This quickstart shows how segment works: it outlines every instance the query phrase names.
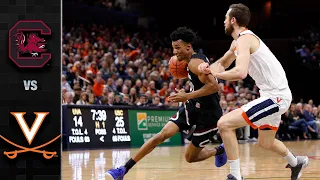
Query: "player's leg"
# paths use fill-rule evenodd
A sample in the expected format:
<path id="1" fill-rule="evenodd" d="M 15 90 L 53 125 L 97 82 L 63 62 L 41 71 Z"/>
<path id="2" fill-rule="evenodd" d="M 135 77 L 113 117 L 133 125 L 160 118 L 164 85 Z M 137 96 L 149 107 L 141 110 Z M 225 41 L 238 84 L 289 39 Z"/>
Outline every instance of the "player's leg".
<path id="1" fill-rule="evenodd" d="M 125 174 L 139 161 L 148 154 L 158 145 L 162 143 L 167 139 L 171 137 L 180 131 L 183 130 L 190 128 L 186 123 L 186 118 L 185 109 L 181 108 L 169 121 L 163 128 L 161 131 L 144 143 L 135 156 L 128 161 L 125 165 L 115 169 L 111 169 L 107 171 L 106 175 L 111 176 L 113 179 L 118 180 L 122 180 Z"/>
<path id="2" fill-rule="evenodd" d="M 211 143 L 210 142 L 212 138 L 216 133 L 217 132 L 217 128 L 213 129 L 210 129 L 206 132 L 199 133 L 195 132 L 193 136 L 193 138 L 186 151 L 185 156 L 186 161 L 190 163 L 202 161 L 207 159 L 213 156 L 216 156 L 215 163 L 216 167 L 220 167 L 226 164 L 227 160 L 227 157 L 224 148 L 223 144 L 214 148 L 209 148 L 204 146 L 209 143 Z"/>
<path id="3" fill-rule="evenodd" d="M 174 123 L 170 121 L 163 127 L 163 129 L 162 130 L 147 141 L 146 141 L 138 151 L 136 155 L 132 158 L 122 167 L 116 169 L 112 169 L 107 172 L 107 174 L 111 175 L 114 179 L 120 178 L 121 179 L 135 164 L 148 154 L 158 145 L 162 143 L 167 139 L 179 132 L 179 127 Z"/>
<path id="4" fill-rule="evenodd" d="M 206 147 L 197 147 L 192 144 L 194 143 L 190 143 L 186 151 L 185 156 L 186 161 L 189 163 L 197 162 L 205 160 L 211 157 L 216 155 L 217 151 L 215 148 L 211 149 L 210 149 Z"/>
<path id="5" fill-rule="evenodd" d="M 239 155 L 239 150 L 237 138 L 236 136 L 235 129 L 248 125 L 247 121 L 242 117 L 243 110 L 239 108 L 232 111 L 222 116 L 218 122 L 218 126 L 221 137 L 223 142 L 230 166 L 230 174 L 233 176 L 228 176 L 229 179 L 236 178 L 235 180 L 241 180 L 240 164 Z"/>
<path id="6" fill-rule="evenodd" d="M 218 126 L 227 154 L 230 165 L 230 175 L 228 175 L 228 179 L 234 179 L 241 180 L 240 164 L 239 155 L 239 151 L 237 139 L 235 133 L 235 129 L 242 127 L 248 124 L 253 128 L 256 129 L 259 127 L 253 123 L 255 123 L 263 118 L 273 114 L 277 111 L 279 111 L 278 105 L 277 105 L 270 99 L 266 97 L 261 97 L 246 104 L 240 108 L 230 112 L 223 116 L 218 122 Z"/>
<path id="7" fill-rule="evenodd" d="M 179 132 L 179 127 L 174 123 L 170 121 L 163 127 L 163 128 L 161 131 L 144 143 L 137 153 L 132 159 L 135 163 L 139 161 L 145 156 L 151 152 L 156 146 L 162 143 L 167 139 L 173 136 L 177 133 Z M 132 167 L 126 166 L 130 169 Z"/>
<path id="8" fill-rule="evenodd" d="M 286 146 L 280 141 L 276 139 L 275 140 L 276 130 L 267 130 L 259 129 L 258 131 L 259 135 L 258 138 L 258 142 L 259 146 L 265 149 L 275 152 L 284 158 L 288 163 L 287 167 L 288 167 L 292 170 L 291 179 L 294 180 L 300 178 L 302 169 L 306 167 L 308 164 L 308 157 L 306 156 L 294 156 Z"/>
<path id="9" fill-rule="evenodd" d="M 287 110 L 290 105 L 291 100 L 287 99 L 282 99 L 277 97 L 265 98 L 267 97 L 262 97 L 252 101 L 241 108 L 245 111 L 243 115 L 244 119 L 254 128 L 259 128 L 258 132 L 259 134 L 258 139 L 258 143 L 262 148 L 270 150 L 276 152 L 287 160 L 290 167 L 292 171 L 291 179 L 294 180 L 301 176 L 301 172 L 302 168 L 306 167 L 308 163 L 308 157 L 295 157 L 281 141 L 275 139 L 276 132 L 280 124 L 281 116 Z"/>

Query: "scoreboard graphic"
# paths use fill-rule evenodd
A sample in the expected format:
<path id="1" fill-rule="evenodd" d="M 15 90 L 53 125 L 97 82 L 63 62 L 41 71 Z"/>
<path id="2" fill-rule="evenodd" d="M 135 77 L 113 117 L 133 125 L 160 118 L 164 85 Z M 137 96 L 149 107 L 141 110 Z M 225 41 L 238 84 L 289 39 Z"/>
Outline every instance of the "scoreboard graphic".
<path id="1" fill-rule="evenodd" d="M 86 148 L 84 149 L 99 148 L 126 147 L 130 146 L 131 140 L 129 127 L 128 114 L 128 110 L 124 109 L 112 109 L 107 107 L 95 106 L 81 106 L 77 105 L 75 106 L 69 105 L 67 106 L 63 106 L 63 123 L 64 133 L 65 139 L 67 143 L 66 145 L 68 149 L 79 149 Z"/>

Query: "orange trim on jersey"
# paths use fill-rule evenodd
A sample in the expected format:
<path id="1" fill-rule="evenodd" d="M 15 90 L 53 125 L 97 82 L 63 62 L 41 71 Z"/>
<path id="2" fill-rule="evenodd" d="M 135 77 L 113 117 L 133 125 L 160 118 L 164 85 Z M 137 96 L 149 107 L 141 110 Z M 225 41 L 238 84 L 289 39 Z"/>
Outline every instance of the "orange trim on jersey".
<path id="1" fill-rule="evenodd" d="M 240 36 L 240 33 L 244 32 L 245 31 L 249 29 L 247 28 L 246 28 L 243 30 L 239 33 Z"/>
<path id="2" fill-rule="evenodd" d="M 278 127 L 271 126 L 267 124 L 266 125 L 262 125 L 258 128 L 261 130 L 268 128 L 270 128 L 272 130 L 278 130 Z"/>
<path id="3" fill-rule="evenodd" d="M 249 125 L 254 129 L 259 129 L 261 130 L 269 128 L 272 130 L 278 130 L 278 127 L 271 126 L 267 124 L 263 125 L 262 125 L 258 127 L 252 123 L 249 119 L 249 118 L 246 113 L 246 112 L 243 111 L 242 114 L 242 116 Z"/>
<path id="4" fill-rule="evenodd" d="M 251 122 L 248 117 L 246 113 L 247 112 L 242 112 L 242 116 L 245 120 L 253 129 L 257 129 L 258 127 Z"/>

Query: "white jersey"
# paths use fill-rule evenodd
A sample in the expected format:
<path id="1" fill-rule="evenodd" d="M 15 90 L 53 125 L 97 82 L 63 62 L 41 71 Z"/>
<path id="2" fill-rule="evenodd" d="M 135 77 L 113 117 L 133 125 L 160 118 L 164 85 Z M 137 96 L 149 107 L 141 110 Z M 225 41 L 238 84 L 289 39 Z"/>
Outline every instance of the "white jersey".
<path id="1" fill-rule="evenodd" d="M 246 31 L 241 32 L 239 36 L 246 34 L 251 34 L 258 38 L 260 42 L 260 46 L 255 52 L 250 55 L 250 60 L 248 70 L 248 74 L 252 77 L 260 91 L 260 95 L 268 97 L 273 96 L 281 96 L 285 98 L 292 99 L 291 91 L 288 85 L 288 80 L 287 82 L 286 74 L 281 64 L 270 50 L 259 37 L 249 30 L 244 30 Z M 236 49 L 235 48 L 234 52 L 237 57 Z"/>

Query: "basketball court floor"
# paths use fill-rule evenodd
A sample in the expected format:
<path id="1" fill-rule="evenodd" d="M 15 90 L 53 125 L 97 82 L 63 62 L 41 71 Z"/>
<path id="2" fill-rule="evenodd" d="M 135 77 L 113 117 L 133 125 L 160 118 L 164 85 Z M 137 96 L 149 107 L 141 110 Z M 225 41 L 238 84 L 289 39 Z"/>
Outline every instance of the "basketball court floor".
<path id="1" fill-rule="evenodd" d="M 124 178 L 126 180 L 225 180 L 228 173 L 229 168 L 228 164 L 220 168 L 214 167 L 214 157 L 198 163 L 187 163 L 184 158 L 184 154 L 186 147 L 158 147 L 144 159 L 134 166 Z M 110 178 L 105 176 L 105 172 L 111 168 L 120 166 L 126 163 L 127 160 L 136 153 L 138 149 L 115 149 L 111 150 L 99 150 L 77 151 L 64 151 L 62 158 L 62 180 L 109 180 Z M 275 154 L 260 148 L 254 143 L 240 144 L 241 166 L 241 172 L 244 177 L 251 180 L 256 179 L 262 180 L 266 179 L 279 180 L 290 180 L 290 169 L 285 169 L 286 163 L 284 159 Z M 305 155 L 309 156 L 309 166 L 303 172 L 302 180 L 320 180 L 320 141 L 296 141 L 292 142 L 284 142 L 296 155 Z"/>

